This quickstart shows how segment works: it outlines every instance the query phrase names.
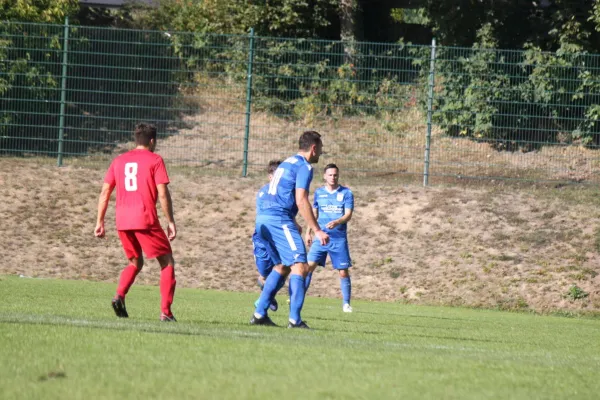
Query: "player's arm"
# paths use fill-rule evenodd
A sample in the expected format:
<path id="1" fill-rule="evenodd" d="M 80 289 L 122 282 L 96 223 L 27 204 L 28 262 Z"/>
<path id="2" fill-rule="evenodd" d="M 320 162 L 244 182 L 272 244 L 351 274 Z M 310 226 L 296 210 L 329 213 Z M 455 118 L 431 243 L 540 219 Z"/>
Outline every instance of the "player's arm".
<path id="1" fill-rule="evenodd" d="M 326 226 L 328 229 L 332 229 L 339 225 L 345 224 L 349 222 L 352 217 L 353 211 L 354 210 L 346 208 L 343 216 L 335 220 L 329 222 Z"/>
<path id="2" fill-rule="evenodd" d="M 318 224 L 312 209 L 308 196 L 308 190 L 301 188 L 295 188 L 295 199 L 300 213 L 304 219 L 307 223 L 309 230 L 312 230 L 319 239 L 322 245 L 326 245 L 329 240 L 329 236 L 325 232 L 321 230 Z"/>
<path id="3" fill-rule="evenodd" d="M 110 197 L 115 186 L 108 183 L 104 183 L 102 187 L 98 202 L 97 223 L 94 232 L 96 237 L 101 238 L 105 236 L 105 232 L 104 221 L 110 198 Z"/>
<path id="4" fill-rule="evenodd" d="M 158 184 L 157 187 L 158 195 L 162 210 L 168 221 L 167 235 L 170 240 L 174 240 L 177 234 L 176 225 L 175 226 L 173 207 L 171 196 L 167 184 Z"/>
<path id="5" fill-rule="evenodd" d="M 308 226 L 306 233 L 305 239 L 308 246 L 311 246 L 312 244 L 313 239 L 312 238 L 312 230 Z M 313 213 L 315 217 L 315 218 L 318 222 L 318 214 L 319 216 L 318 208 L 313 208 Z"/>

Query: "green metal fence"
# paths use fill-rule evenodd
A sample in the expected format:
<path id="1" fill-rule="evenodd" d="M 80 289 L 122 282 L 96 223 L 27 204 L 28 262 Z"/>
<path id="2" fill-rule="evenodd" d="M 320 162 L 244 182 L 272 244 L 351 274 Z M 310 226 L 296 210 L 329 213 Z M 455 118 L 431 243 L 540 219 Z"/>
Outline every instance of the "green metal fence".
<path id="1" fill-rule="evenodd" d="M 0 28 L 0 151 L 3 155 L 54 158 L 59 165 L 82 164 L 106 165 L 110 159 L 132 147 L 131 133 L 137 121 L 155 122 L 161 135 L 158 150 L 168 163 L 198 167 L 231 175 L 261 172 L 269 159 L 286 157 L 295 151 L 299 134 L 312 128 L 324 134 L 324 163 L 335 162 L 348 174 L 365 178 L 407 176 L 423 179 L 425 184 L 450 177 L 509 179 L 598 181 L 598 119 L 600 115 L 600 67 L 597 55 L 563 54 L 474 48 L 368 43 L 273 38 L 250 35 L 216 35 L 71 26 L 66 25 L 3 23 Z"/>

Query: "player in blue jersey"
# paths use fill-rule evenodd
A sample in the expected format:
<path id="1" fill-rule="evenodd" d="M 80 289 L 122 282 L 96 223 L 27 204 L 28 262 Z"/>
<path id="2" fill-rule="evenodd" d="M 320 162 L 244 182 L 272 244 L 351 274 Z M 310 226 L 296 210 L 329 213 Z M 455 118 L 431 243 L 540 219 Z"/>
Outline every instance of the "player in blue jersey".
<path id="1" fill-rule="evenodd" d="M 255 230 L 252 237 L 254 258 L 258 273 L 258 279 L 257 281 L 260 288 L 263 289 L 265 281 L 275 265 L 268 253 L 267 248 Z M 264 197 L 267 194 L 270 184 L 265 184 L 258 192 L 256 196 L 256 215 L 260 214 L 263 207 L 262 201 L 268 197 Z M 273 160 L 268 163 L 267 169 L 269 181 L 271 181 L 276 170 L 282 161 L 280 160 Z M 270 310 L 277 311 L 278 307 L 278 304 L 275 298 L 272 298 L 269 307 Z M 302 229 L 294 219 L 294 221 L 300 233 L 302 233 Z M 297 208 L 295 208 L 292 213 L 294 217 L 297 215 Z M 258 299 L 255 303 L 255 307 L 258 305 Z"/>
<path id="2" fill-rule="evenodd" d="M 260 288 L 263 289 L 265 281 L 275 265 L 271 259 L 264 244 L 255 229 L 252 237 L 253 249 L 255 262 L 258 273 L 258 279 L 257 281 Z M 262 200 L 267 192 L 270 184 L 265 184 L 258 192 L 256 196 L 256 215 L 260 215 Z M 279 160 L 273 160 L 269 162 L 267 169 L 269 180 L 270 182 L 275 171 L 282 162 Z M 277 311 L 278 307 L 277 301 L 273 298 L 269 306 L 272 311 Z M 255 307 L 258 303 L 258 299 L 255 304 Z"/>
<path id="3" fill-rule="evenodd" d="M 300 317 L 305 295 L 305 279 L 309 271 L 307 262 L 305 245 L 294 219 L 294 212 L 296 207 L 321 244 L 326 245 L 329 241 L 329 237 L 319 226 L 314 216 L 308 196 L 310 184 L 313 176 L 313 169 L 310 163 L 317 163 L 322 152 L 321 135 L 314 131 L 306 131 L 299 138 L 299 153 L 288 158 L 277 168 L 261 203 L 261 209 L 256 218 L 256 232 L 266 247 L 269 255 L 275 266 L 267 278 L 257 306 L 250 322 L 254 325 L 275 325 L 268 316 L 267 312 L 270 302 L 289 274 L 290 278 L 289 284 L 291 289 L 290 310 L 288 328 L 308 328 L 307 324 Z"/>
<path id="4" fill-rule="evenodd" d="M 306 239 L 310 249 L 308 256 L 309 272 L 305 281 L 307 290 L 313 273 L 317 265 L 324 266 L 328 253 L 334 269 L 338 270 L 340 278 L 340 284 L 343 300 L 343 312 L 353 312 L 350 305 L 351 291 L 351 282 L 349 269 L 352 265 L 349 250 L 347 236 L 347 224 L 352 217 L 354 206 L 354 197 L 350 189 L 339 184 L 339 168 L 334 164 L 328 164 L 324 169 L 324 178 L 326 185 L 315 190 L 313 208 L 321 229 L 329 235 L 331 241 L 325 246 L 319 241 L 313 241 L 310 228 L 306 231 Z"/>

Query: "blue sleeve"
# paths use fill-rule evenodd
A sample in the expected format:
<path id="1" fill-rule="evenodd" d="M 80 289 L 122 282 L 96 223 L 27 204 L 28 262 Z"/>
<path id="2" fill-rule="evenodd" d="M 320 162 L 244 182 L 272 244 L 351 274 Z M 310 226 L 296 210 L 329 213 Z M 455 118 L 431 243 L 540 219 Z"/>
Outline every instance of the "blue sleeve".
<path id="1" fill-rule="evenodd" d="M 317 189 L 314 194 L 313 204 L 313 208 L 316 209 L 318 208 L 318 189 Z"/>
<path id="2" fill-rule="evenodd" d="M 344 205 L 345 209 L 354 209 L 354 199 L 353 194 L 349 189 L 344 197 Z"/>
<path id="3" fill-rule="evenodd" d="M 310 186 L 313 176 L 313 169 L 310 164 L 306 164 L 300 166 L 297 171 L 295 189 L 303 189 L 309 191 Z"/>

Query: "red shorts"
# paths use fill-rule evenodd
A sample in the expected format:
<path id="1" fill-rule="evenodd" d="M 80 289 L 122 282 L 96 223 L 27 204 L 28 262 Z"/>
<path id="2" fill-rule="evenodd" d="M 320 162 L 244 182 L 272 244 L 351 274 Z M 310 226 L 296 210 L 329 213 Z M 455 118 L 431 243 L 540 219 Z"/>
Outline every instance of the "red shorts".
<path id="1" fill-rule="evenodd" d="M 117 231 L 122 244 L 123 248 L 128 259 L 141 257 L 143 251 L 147 258 L 153 258 L 172 253 L 170 243 L 163 229 L 158 227 L 157 229 L 139 230 L 133 230 Z"/>

